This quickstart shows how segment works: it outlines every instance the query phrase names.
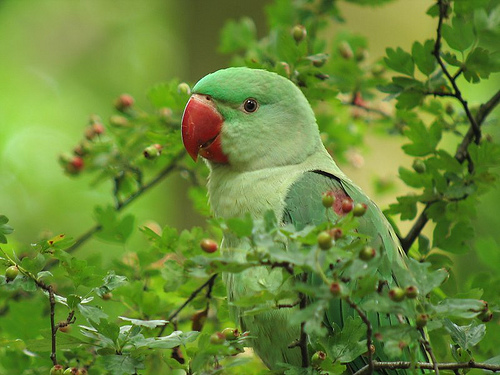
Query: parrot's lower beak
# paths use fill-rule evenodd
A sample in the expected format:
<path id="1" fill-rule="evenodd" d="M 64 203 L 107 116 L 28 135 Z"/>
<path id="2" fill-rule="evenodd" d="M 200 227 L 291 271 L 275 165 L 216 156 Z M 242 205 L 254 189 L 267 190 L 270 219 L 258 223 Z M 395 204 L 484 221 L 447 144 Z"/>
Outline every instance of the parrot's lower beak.
<path id="1" fill-rule="evenodd" d="M 209 160 L 218 163 L 228 163 L 227 156 L 222 152 L 220 134 L 224 120 L 218 111 L 213 101 L 210 96 L 197 94 L 193 94 L 187 104 L 182 119 L 182 138 L 184 146 L 191 157 L 196 161 L 199 154 Z"/>

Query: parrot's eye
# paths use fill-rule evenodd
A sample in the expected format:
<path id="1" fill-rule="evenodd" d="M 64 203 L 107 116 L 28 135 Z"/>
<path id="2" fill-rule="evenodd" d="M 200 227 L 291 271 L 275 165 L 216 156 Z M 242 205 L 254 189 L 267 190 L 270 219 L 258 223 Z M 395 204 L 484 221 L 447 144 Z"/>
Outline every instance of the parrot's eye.
<path id="1" fill-rule="evenodd" d="M 249 98 L 245 100 L 243 104 L 243 109 L 244 107 L 245 112 L 250 113 L 254 112 L 257 110 L 258 106 L 258 104 L 256 100 L 252 98 Z"/>

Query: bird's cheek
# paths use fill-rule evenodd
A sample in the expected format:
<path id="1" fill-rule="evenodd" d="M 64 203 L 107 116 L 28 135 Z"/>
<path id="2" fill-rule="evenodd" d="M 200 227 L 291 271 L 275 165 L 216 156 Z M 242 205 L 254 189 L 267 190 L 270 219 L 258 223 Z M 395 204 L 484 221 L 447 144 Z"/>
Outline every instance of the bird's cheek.
<path id="1" fill-rule="evenodd" d="M 189 100 L 184 111 L 182 122 L 182 137 L 185 148 L 191 157 L 196 161 L 198 155 L 216 163 L 228 163 L 228 159 L 222 150 L 221 139 L 221 133 L 224 120 L 218 111 L 210 97 L 201 95 L 195 94 Z"/>

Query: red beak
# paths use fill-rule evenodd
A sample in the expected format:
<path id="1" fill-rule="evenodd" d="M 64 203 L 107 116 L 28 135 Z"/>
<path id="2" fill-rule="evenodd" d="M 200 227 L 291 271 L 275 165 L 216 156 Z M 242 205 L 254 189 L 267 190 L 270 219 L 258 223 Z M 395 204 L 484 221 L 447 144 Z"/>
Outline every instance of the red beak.
<path id="1" fill-rule="evenodd" d="M 191 157 L 196 161 L 198 154 L 211 161 L 218 163 L 228 163 L 227 157 L 222 151 L 220 137 L 220 133 L 222 129 L 223 119 L 210 96 L 196 94 L 192 95 L 185 108 L 182 120 L 182 138 L 184 146 Z"/>

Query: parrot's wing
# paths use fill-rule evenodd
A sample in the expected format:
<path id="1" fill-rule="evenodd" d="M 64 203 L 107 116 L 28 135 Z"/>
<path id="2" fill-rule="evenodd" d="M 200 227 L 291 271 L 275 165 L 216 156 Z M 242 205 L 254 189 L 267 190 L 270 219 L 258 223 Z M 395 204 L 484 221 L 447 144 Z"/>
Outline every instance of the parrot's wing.
<path id="1" fill-rule="evenodd" d="M 322 204 L 322 194 L 329 192 L 339 199 L 349 197 L 356 203 L 363 203 L 367 205 L 367 212 L 359 219 L 360 225 L 357 231 L 371 237 L 369 245 L 377 249 L 383 248 L 391 263 L 395 261 L 404 263 L 404 255 L 393 229 L 383 215 L 379 208 L 354 184 L 342 175 L 338 176 L 319 170 L 314 170 L 303 174 L 289 189 L 285 202 L 285 207 L 282 219 L 283 223 L 292 223 L 299 230 L 308 225 L 317 225 L 323 223 L 326 219 L 324 206 Z M 332 329 L 334 323 L 342 328 L 346 318 L 350 316 L 355 317 L 355 311 L 346 303 L 338 299 L 332 302 L 325 317 L 325 324 Z M 372 313 L 368 315 L 374 329 L 380 326 L 400 324 L 394 316 L 384 314 Z M 357 371 L 367 363 L 366 358 L 361 356 L 349 365 L 351 371 Z M 394 279 L 389 267 L 384 270 L 379 270 L 382 277 L 389 280 Z M 382 349 L 376 341 L 376 354 L 384 353 Z M 393 370 L 390 374 L 405 374 L 406 370 Z M 331 214 L 339 213 L 338 206 L 334 206 Z M 378 355 L 379 360 L 389 360 L 382 356 Z"/>

